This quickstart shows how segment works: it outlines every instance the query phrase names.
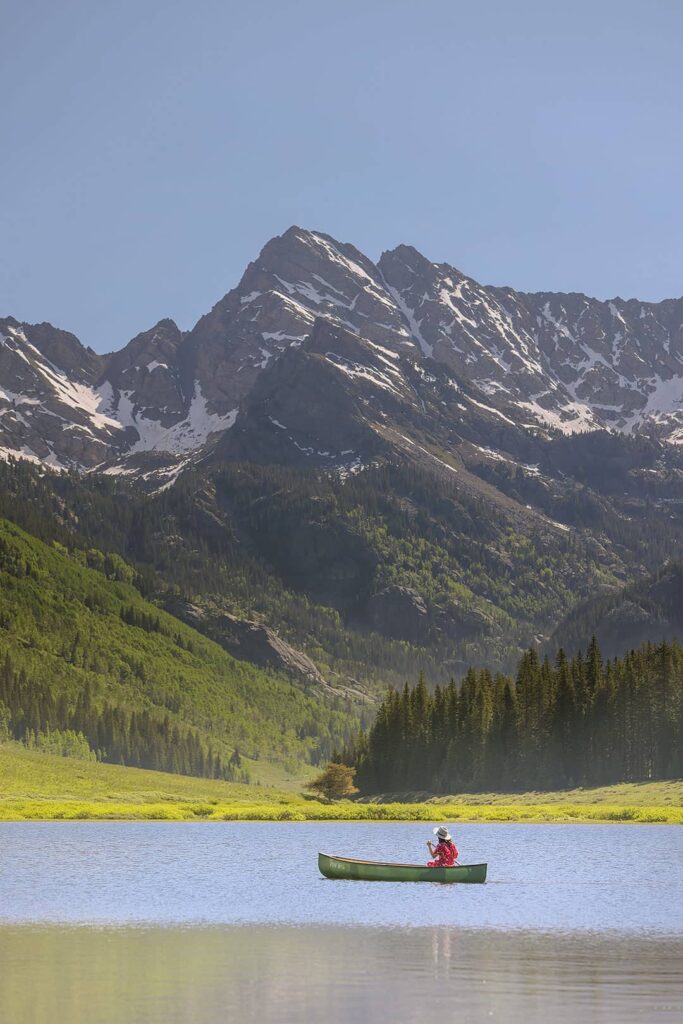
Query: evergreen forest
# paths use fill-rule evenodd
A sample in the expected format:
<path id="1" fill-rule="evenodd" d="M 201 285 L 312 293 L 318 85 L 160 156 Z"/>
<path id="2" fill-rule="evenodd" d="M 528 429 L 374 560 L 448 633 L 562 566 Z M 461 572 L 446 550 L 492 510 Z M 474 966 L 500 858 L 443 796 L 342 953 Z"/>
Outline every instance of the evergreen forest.
<path id="1" fill-rule="evenodd" d="M 683 648 L 676 642 L 648 643 L 620 657 L 605 661 L 594 638 L 586 651 L 568 659 L 561 648 L 553 662 L 530 649 L 521 657 L 515 677 L 470 668 L 459 687 L 454 681 L 430 693 L 423 678 L 414 686 L 388 692 L 372 727 L 338 757 L 357 768 L 356 782 L 363 793 L 431 792 L 440 793 L 544 790 L 679 778 L 683 775 Z"/>

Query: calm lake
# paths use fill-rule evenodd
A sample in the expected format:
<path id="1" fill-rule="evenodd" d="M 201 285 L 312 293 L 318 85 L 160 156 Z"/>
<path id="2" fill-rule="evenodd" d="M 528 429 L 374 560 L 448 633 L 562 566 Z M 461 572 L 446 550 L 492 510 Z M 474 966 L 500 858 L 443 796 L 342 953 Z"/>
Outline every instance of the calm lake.
<path id="1" fill-rule="evenodd" d="M 15 1024 L 118 1022 L 310 1021 L 423 1020 L 427 1016 L 469 1021 L 675 1021 L 683 1016 L 683 830 L 671 826 L 470 824 L 453 830 L 463 862 L 489 861 L 487 885 L 442 886 L 324 880 L 317 871 L 317 851 L 400 861 L 422 861 L 431 831 L 424 823 L 67 823 L 0 824 L 0 1021 Z"/>

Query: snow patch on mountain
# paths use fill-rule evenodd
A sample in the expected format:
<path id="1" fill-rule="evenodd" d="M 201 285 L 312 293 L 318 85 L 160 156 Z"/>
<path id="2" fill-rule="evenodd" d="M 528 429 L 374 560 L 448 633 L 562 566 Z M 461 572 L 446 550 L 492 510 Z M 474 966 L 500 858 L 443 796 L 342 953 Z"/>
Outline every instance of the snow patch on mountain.
<path id="1" fill-rule="evenodd" d="M 119 429 L 119 423 L 104 412 L 102 406 L 102 397 L 95 388 L 87 384 L 71 379 L 48 359 L 28 340 L 23 332 L 14 331 L 15 337 L 19 338 L 30 352 L 31 358 L 19 350 L 17 352 L 43 380 L 47 391 L 61 404 L 86 416 L 91 422 L 93 428 L 99 431 L 110 431 Z"/>
<path id="2" fill-rule="evenodd" d="M 203 446 L 212 435 L 230 429 L 235 423 L 238 410 L 234 409 L 224 415 L 209 412 L 207 402 L 198 383 L 195 382 L 193 396 L 187 416 L 183 420 L 165 428 L 158 420 L 145 417 L 135 404 L 131 392 L 123 392 L 119 393 L 116 411 L 120 425 L 124 427 L 131 427 L 137 431 L 139 440 L 133 444 L 129 450 L 130 454 L 148 451 L 160 451 L 178 454 L 195 450 Z"/>
<path id="3" fill-rule="evenodd" d="M 656 419 L 662 416 L 681 411 L 683 404 L 683 376 L 673 376 L 666 381 L 656 376 L 646 381 L 646 386 L 653 389 L 648 391 L 646 404 L 640 413 L 641 418 L 651 416 Z"/>
<path id="4" fill-rule="evenodd" d="M 299 236 L 305 245 L 313 245 L 323 250 L 325 257 L 359 280 L 361 287 L 370 293 L 373 299 L 391 308 L 393 305 L 390 299 L 378 283 L 359 263 L 345 255 L 331 240 L 316 232 L 306 232 Z"/>
<path id="5" fill-rule="evenodd" d="M 46 466 L 58 472 L 65 472 L 69 467 L 62 462 L 51 449 L 48 457 L 38 457 L 28 446 L 24 445 L 19 449 L 15 449 L 10 447 L 0 446 L 0 460 L 7 462 L 11 459 L 19 460 L 23 460 L 39 466 Z"/>
<path id="6" fill-rule="evenodd" d="M 0 401 L 4 401 L 13 406 L 29 405 L 40 405 L 40 400 L 36 398 L 32 398 L 24 394 L 16 392 L 13 392 L 6 388 L 0 387 Z"/>
<path id="7" fill-rule="evenodd" d="M 546 409 L 535 400 L 530 401 L 521 401 L 516 403 L 520 408 L 528 410 L 540 422 L 552 428 L 557 429 L 566 434 L 587 432 L 596 428 L 595 418 L 589 406 L 580 402 L 571 402 L 554 409 Z"/>
<path id="8" fill-rule="evenodd" d="M 400 392 L 391 379 L 384 371 L 352 361 L 333 352 L 326 352 L 325 357 L 335 368 L 350 377 L 363 380 L 400 397 Z M 388 370 L 393 374 L 399 372 L 391 365 Z"/>
<path id="9" fill-rule="evenodd" d="M 393 297 L 399 309 L 409 324 L 410 330 L 412 334 L 426 358 L 432 358 L 433 354 L 433 346 L 428 343 L 423 336 L 420 329 L 421 324 L 416 320 L 414 310 L 409 307 L 401 294 L 393 287 L 387 286 L 387 289 Z"/>

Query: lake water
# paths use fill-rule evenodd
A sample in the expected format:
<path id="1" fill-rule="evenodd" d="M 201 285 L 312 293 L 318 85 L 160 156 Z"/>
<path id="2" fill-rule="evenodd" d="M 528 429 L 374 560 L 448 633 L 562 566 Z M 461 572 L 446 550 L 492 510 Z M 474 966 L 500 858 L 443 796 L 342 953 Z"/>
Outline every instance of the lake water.
<path id="1" fill-rule="evenodd" d="M 317 849 L 370 859 L 421 861 L 431 830 L 422 823 L 81 823 L 0 824 L 0 1021 L 4 1024 L 64 1024 L 249 1021 L 421 1021 L 427 1016 L 459 1021 L 554 1022 L 680 1021 L 683 1017 L 683 830 L 670 826 L 473 824 L 457 826 L 454 834 L 463 862 L 489 861 L 487 885 L 451 886 L 324 880 L 317 871 Z"/>

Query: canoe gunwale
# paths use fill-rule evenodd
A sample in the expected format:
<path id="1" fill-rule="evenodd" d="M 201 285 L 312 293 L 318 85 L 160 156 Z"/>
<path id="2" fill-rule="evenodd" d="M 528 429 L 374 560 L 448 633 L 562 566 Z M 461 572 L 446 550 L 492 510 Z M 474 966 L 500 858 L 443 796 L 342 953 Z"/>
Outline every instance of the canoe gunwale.
<path id="1" fill-rule="evenodd" d="M 320 851 L 319 856 L 344 863 L 366 865 L 383 868 L 399 868 L 424 869 L 428 866 L 424 863 L 420 864 L 411 863 L 379 862 L 339 856 L 325 853 Z M 483 868 L 488 866 L 483 864 L 458 864 L 447 867 L 443 866 L 438 870 L 447 870 L 469 868 Z"/>

